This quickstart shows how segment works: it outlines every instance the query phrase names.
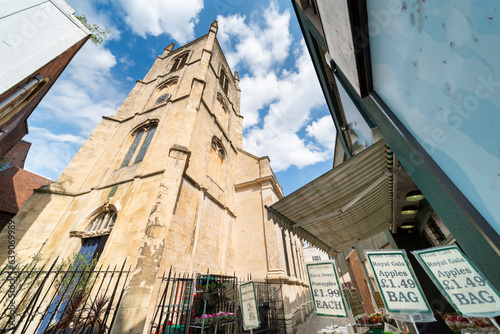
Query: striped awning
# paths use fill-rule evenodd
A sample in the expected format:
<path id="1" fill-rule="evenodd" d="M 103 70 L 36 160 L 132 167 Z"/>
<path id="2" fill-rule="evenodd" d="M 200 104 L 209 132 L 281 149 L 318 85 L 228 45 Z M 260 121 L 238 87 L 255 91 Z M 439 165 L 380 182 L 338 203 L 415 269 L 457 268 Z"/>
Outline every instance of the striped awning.
<path id="1" fill-rule="evenodd" d="M 332 255 L 336 255 L 340 251 L 374 235 L 390 227 L 390 216 L 388 188 L 388 172 L 385 142 L 381 140 L 357 155 L 272 205 L 266 208 L 270 219 L 321 249 Z"/>

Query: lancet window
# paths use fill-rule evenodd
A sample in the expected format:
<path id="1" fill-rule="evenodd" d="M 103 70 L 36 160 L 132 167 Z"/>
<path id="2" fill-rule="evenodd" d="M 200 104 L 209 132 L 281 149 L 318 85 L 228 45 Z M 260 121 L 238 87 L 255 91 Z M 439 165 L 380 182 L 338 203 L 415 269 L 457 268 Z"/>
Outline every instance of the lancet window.
<path id="1" fill-rule="evenodd" d="M 136 164 L 140 162 L 144 159 L 146 153 L 151 142 L 157 127 L 157 123 L 155 122 L 146 124 L 136 130 L 135 130 L 132 136 L 134 137 L 131 145 L 125 157 L 120 166 L 120 168 L 128 166 L 132 164 Z"/>
<path id="2" fill-rule="evenodd" d="M 170 71 L 171 72 L 175 71 L 185 66 L 188 57 L 188 53 L 185 53 L 177 57 L 173 60 L 173 64 Z"/>
<path id="3" fill-rule="evenodd" d="M 212 139 L 212 141 L 211 146 L 214 151 L 217 152 L 217 153 L 221 160 L 224 160 L 226 155 L 226 153 L 223 145 L 221 141 L 221 140 L 214 136 Z"/>
<path id="4" fill-rule="evenodd" d="M 228 87 L 229 83 L 226 73 L 222 67 L 221 70 L 219 78 L 219 83 L 221 87 L 227 96 L 228 91 Z"/>

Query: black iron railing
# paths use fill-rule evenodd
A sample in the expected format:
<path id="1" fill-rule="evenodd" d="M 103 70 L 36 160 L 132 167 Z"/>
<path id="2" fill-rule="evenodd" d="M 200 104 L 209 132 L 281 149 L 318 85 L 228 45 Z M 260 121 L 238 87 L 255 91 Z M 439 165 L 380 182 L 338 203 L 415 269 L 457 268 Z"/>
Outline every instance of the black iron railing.
<path id="1" fill-rule="evenodd" d="M 285 316 L 283 298 L 283 286 L 282 282 L 271 282 L 265 279 L 253 279 L 255 289 L 260 322 L 260 327 L 252 330 L 253 334 L 261 334 L 265 333 L 270 334 L 277 334 L 284 333 L 286 329 Z M 238 333 L 250 333 L 250 331 L 244 331 L 241 316 L 238 316 Z M 240 313 L 238 309 L 238 315 Z"/>
<path id="2" fill-rule="evenodd" d="M 44 265 L 40 270 L 27 265 L 22 268 L 15 267 L 10 270 L 5 268 L 0 273 L 0 333 L 34 333 L 41 334 L 74 333 L 97 334 L 108 333 L 113 324 L 130 270 L 125 270 L 125 261 L 121 267 L 94 268 L 87 265 L 73 266 L 69 269 L 64 269 L 56 266 L 57 260 L 46 270 Z"/>
<path id="3" fill-rule="evenodd" d="M 205 274 L 189 275 L 190 274 L 178 275 L 171 270 L 161 278 L 160 287 L 149 332 L 157 334 L 176 334 L 184 333 L 188 334 L 207 333 L 235 333 L 235 325 L 237 298 L 237 279 L 233 276 L 229 276 Z"/>

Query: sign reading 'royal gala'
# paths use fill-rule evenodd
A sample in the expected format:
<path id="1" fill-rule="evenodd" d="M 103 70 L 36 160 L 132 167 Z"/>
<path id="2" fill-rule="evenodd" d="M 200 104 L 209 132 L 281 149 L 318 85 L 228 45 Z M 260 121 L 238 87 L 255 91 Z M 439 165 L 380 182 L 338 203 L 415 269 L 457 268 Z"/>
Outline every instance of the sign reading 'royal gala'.
<path id="1" fill-rule="evenodd" d="M 457 311 L 467 316 L 471 316 L 494 317 L 500 315 L 500 297 L 498 293 L 474 266 L 456 246 L 445 246 L 412 252 L 444 295 Z"/>
<path id="2" fill-rule="evenodd" d="M 393 251 L 365 251 L 369 261 L 388 311 L 396 313 L 406 313 L 410 314 L 415 313 L 424 314 L 428 314 L 432 313 L 415 276 L 408 263 L 405 253 L 400 250 Z"/>
<path id="3" fill-rule="evenodd" d="M 342 292 L 340 286 L 336 270 L 333 262 L 320 262 L 322 263 L 307 264 L 307 268 L 312 296 L 316 313 L 323 316 L 343 317 L 347 317 L 347 312 Z"/>

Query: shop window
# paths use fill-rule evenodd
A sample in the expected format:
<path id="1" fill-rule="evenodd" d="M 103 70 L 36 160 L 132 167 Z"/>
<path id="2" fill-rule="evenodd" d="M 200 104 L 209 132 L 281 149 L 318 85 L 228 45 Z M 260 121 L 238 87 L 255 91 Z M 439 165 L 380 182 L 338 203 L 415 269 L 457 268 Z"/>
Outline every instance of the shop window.
<path id="1" fill-rule="evenodd" d="M 225 94 L 227 95 L 228 91 L 228 87 L 229 83 L 226 73 L 222 67 L 221 70 L 219 78 L 219 83 Z"/>
<path id="2" fill-rule="evenodd" d="M 189 54 L 187 53 L 185 53 L 177 57 L 173 60 L 173 63 L 170 72 L 176 71 L 177 70 L 185 66 Z"/>
<path id="3" fill-rule="evenodd" d="M 157 127 L 157 123 L 150 123 L 145 125 L 134 131 L 132 135 L 134 137 L 131 145 L 120 167 L 120 168 L 128 166 L 133 162 L 132 164 L 136 164 L 140 162 L 144 159 L 146 153 L 151 142 Z"/>
<path id="4" fill-rule="evenodd" d="M 1 107 L 0 108 L 0 124 L 4 124 L 11 118 L 15 115 L 31 101 L 33 100 L 47 83 L 49 79 L 43 79 L 41 75 L 37 74 L 31 81 L 18 90 L 23 92 L 16 97 L 9 103 Z M 0 131 L 0 135 L 4 132 Z"/>

